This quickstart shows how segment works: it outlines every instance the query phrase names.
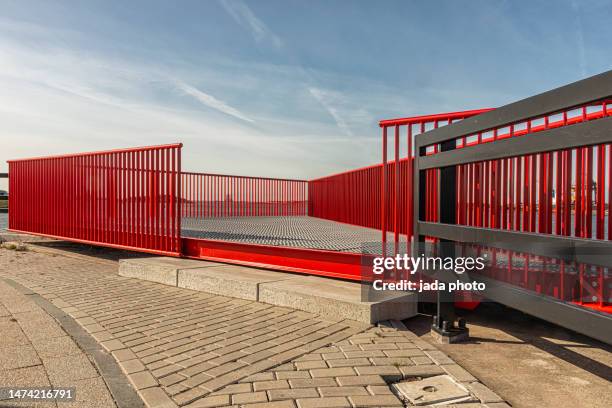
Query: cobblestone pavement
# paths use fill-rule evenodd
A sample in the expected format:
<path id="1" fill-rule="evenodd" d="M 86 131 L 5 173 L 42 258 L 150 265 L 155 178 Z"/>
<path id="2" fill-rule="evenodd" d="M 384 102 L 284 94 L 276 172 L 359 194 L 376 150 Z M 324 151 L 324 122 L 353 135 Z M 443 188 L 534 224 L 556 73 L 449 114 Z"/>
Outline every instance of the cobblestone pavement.
<path id="1" fill-rule="evenodd" d="M 67 405 L 71 407 L 96 407 L 103 408 L 116 406 L 103 379 L 87 356 L 67 334 L 55 320 L 25 295 L 19 292 L 4 282 L 0 280 L 0 386 L 23 387 L 77 387 L 76 402 Z M 30 407 L 34 406 L 53 407 L 58 405 L 54 402 L 43 402 L 33 403 L 0 401 L 0 407 Z"/>
<path id="2" fill-rule="evenodd" d="M 501 399 L 445 355 L 404 328 L 400 322 L 389 322 L 376 327 L 347 320 L 330 320 L 301 311 L 249 301 L 219 296 L 117 276 L 117 262 L 79 255 L 66 256 L 40 249 L 18 252 L 0 249 L 0 277 L 9 278 L 39 294 L 73 317 L 114 356 L 145 403 L 151 407 L 225 407 L 365 407 L 404 406 L 391 391 L 387 383 L 403 379 L 448 373 L 470 388 L 474 396 L 470 403 L 457 405 L 463 407 L 508 407 Z"/>

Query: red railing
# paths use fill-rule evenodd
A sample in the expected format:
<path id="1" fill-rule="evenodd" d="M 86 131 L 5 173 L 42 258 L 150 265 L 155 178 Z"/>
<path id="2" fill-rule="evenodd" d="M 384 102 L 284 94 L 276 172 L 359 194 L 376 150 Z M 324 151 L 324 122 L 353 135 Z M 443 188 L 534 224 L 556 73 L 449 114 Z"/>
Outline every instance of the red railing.
<path id="1" fill-rule="evenodd" d="M 309 205 L 309 215 L 317 217 L 370 228 L 381 229 L 382 180 L 382 163 L 333 175 L 309 181 L 308 189 Z M 405 158 L 400 161 L 399 170 L 400 195 L 399 199 L 402 209 L 407 204 L 409 187 L 407 173 L 412 160 Z M 390 163 L 387 167 L 387 188 L 390 194 L 390 199 L 386 201 L 387 212 L 392 212 L 395 199 L 395 190 L 391 188 L 395 183 L 395 163 Z M 401 233 L 406 234 L 407 218 L 407 212 L 399 212 Z M 393 219 L 387 219 L 387 230 L 393 230 Z"/>
<path id="2" fill-rule="evenodd" d="M 517 155 L 499 159 L 479 161 L 456 165 L 456 188 L 455 218 L 458 225 L 491 229 L 546 234 L 595 240 L 612 240 L 612 144 L 589 145 L 589 134 L 584 133 L 584 146 L 551 151 Z M 491 248 L 493 266 L 488 272 L 494 279 L 565 301 L 612 314 L 611 280 L 608 267 L 539 256 L 528 253 Z M 459 150 L 518 137 L 537 138 L 543 132 L 558 128 L 575 126 L 582 123 L 608 119 L 612 114 L 612 100 L 606 98 L 490 128 L 471 134 L 449 139 Z M 425 146 L 425 155 L 436 155 L 440 150 L 440 143 Z M 431 206 L 429 195 L 437 191 L 437 182 L 427 184 L 427 207 Z M 426 174 L 439 175 L 439 168 L 426 169 Z M 437 221 L 427 218 L 423 221 Z"/>
<path id="3" fill-rule="evenodd" d="M 382 167 L 388 170 L 381 173 L 381 195 L 383 203 L 381 210 L 382 240 L 386 243 L 387 231 L 394 232 L 394 242 L 399 242 L 399 235 L 407 232 L 407 238 L 412 238 L 414 210 L 412 195 L 413 191 L 413 165 L 415 137 L 429 130 L 448 125 L 491 110 L 492 109 L 482 109 L 386 120 L 382 120 L 379 124 L 382 129 Z M 429 221 L 437 221 L 437 188 L 427 188 L 426 195 L 425 219 Z M 426 185 L 432 187 L 437 184 L 437 170 L 426 171 Z M 393 144 L 391 150 L 388 145 L 388 131 L 390 127 L 393 132 Z M 406 160 L 410 160 L 410 165 L 406 166 L 406 171 L 402 174 L 402 155 Z M 393 152 L 392 161 L 388 160 L 389 150 Z M 403 149 L 401 141 L 405 137 L 405 142 Z"/>
<path id="4" fill-rule="evenodd" d="M 414 139 L 417 135 L 431 129 L 446 125 L 486 111 L 491 109 L 476 110 L 385 120 L 381 121 L 380 125 L 383 129 L 383 163 L 315 179 L 308 183 L 309 215 L 321 218 L 382 230 L 392 232 L 397 235 L 402 234 L 412 237 L 413 210 L 412 199 L 412 167 Z M 432 195 L 426 202 L 434 204 L 426 206 L 426 219 L 434 221 L 437 214 L 435 189 L 429 189 Z M 387 161 L 387 138 L 388 128 L 393 128 L 394 136 L 394 161 Z M 436 183 L 436 174 L 434 170 L 427 175 L 428 185 Z M 406 145 L 400 149 L 400 134 L 406 134 Z"/>
<path id="5" fill-rule="evenodd" d="M 9 230 L 53 237 L 86 243 L 155 253 L 176 255 L 180 253 L 180 214 L 177 201 L 180 194 L 181 144 L 167 145 L 17 160 L 9 161 L 10 214 Z"/>
<path id="6" fill-rule="evenodd" d="M 184 172 L 182 176 L 182 213 L 184 217 L 210 218 L 223 217 L 273 216 L 307 216 L 308 192 L 308 181 L 296 180 L 198 173 Z"/>
<path id="7" fill-rule="evenodd" d="M 612 239 L 612 218 L 608 216 L 612 210 L 612 151 L 610 145 L 597 145 L 503 159 L 459 165 L 457 173 L 457 223 L 463 225 L 599 239 Z M 606 100 L 500 128 L 456 139 L 458 148 L 468 148 L 473 145 L 491 142 L 512 137 L 537 137 L 537 132 L 545 130 L 603 118 L 612 115 L 612 101 Z"/>

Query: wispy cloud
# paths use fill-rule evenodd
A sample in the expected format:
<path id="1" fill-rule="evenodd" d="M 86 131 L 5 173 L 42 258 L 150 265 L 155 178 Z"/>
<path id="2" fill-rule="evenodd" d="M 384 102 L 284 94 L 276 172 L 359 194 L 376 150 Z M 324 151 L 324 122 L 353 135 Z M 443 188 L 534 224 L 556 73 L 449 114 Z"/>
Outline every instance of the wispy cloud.
<path id="1" fill-rule="evenodd" d="M 238 110 L 228 105 L 227 104 L 211 95 L 204 92 L 194 87 L 177 80 L 177 85 L 179 89 L 190 95 L 203 104 L 214 109 L 226 114 L 254 124 L 254 120 L 248 117 Z"/>
<path id="2" fill-rule="evenodd" d="M 334 106 L 332 101 L 337 98 L 337 94 L 317 88 L 309 87 L 308 89 L 310 93 L 327 111 L 332 117 L 336 123 L 338 127 L 343 131 L 349 136 L 354 136 L 351 130 L 343 118 L 339 113 L 337 108 Z"/>
<path id="3" fill-rule="evenodd" d="M 256 41 L 259 42 L 269 40 L 275 47 L 280 48 L 283 44 L 282 40 L 272 32 L 264 22 L 260 20 L 242 0 L 220 0 L 221 4 L 224 8 L 237 23 L 250 31 Z"/>

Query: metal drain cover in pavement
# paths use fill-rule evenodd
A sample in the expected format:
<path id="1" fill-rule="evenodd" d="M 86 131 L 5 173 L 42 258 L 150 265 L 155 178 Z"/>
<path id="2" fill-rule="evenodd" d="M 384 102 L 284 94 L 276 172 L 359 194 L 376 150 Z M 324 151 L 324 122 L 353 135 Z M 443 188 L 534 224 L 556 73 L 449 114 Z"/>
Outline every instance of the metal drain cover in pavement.
<path id="1" fill-rule="evenodd" d="M 469 392 L 464 386 L 456 382 L 449 375 L 440 375 L 416 381 L 406 381 L 393 384 L 392 387 L 396 390 L 399 397 L 410 404 L 419 406 L 424 405 L 447 405 L 462 402 L 471 399 Z"/>

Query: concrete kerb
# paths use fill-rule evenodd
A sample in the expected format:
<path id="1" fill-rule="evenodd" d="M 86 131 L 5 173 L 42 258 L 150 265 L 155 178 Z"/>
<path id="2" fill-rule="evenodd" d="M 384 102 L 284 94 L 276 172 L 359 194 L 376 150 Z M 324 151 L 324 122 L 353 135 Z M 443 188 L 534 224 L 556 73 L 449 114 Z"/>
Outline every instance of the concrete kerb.
<path id="1" fill-rule="evenodd" d="M 288 307 L 332 318 L 355 320 L 364 323 L 371 324 L 386 320 L 400 320 L 412 317 L 417 314 L 417 295 L 410 293 L 387 294 L 372 301 L 363 301 L 362 284 L 320 277 L 308 276 L 202 261 L 160 257 L 119 260 L 119 275 L 134 278 L 231 297 L 261 302 L 279 306 Z"/>
<path id="2" fill-rule="evenodd" d="M 159 283 L 171 286 L 178 286 L 178 279 L 179 271 L 192 268 L 202 268 L 218 266 L 219 264 L 203 261 L 166 257 L 147 257 L 143 258 L 123 259 L 119 261 L 119 276 L 135 278 Z"/>

